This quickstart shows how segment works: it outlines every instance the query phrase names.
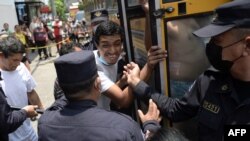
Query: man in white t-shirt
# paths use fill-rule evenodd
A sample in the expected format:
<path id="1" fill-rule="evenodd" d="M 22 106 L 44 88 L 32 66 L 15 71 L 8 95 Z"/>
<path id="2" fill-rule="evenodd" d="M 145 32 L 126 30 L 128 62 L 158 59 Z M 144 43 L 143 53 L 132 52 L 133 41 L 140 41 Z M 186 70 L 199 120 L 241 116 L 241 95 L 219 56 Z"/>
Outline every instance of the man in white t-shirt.
<path id="1" fill-rule="evenodd" d="M 57 52 L 59 52 L 59 50 L 62 44 L 61 41 L 62 41 L 63 27 L 63 23 L 59 18 L 57 15 L 55 18 L 55 21 L 52 22 L 53 31 L 54 31 L 55 40 L 57 48 Z"/>
<path id="2" fill-rule="evenodd" d="M 125 108 L 129 106 L 133 100 L 133 96 L 131 88 L 126 86 L 127 85 L 125 75 L 118 79 L 118 63 L 121 58 L 122 49 L 123 33 L 121 27 L 117 23 L 110 21 L 105 21 L 98 26 L 95 33 L 95 42 L 98 50 L 93 51 L 95 55 L 98 70 L 98 74 L 101 80 L 101 91 L 102 95 L 98 102 L 98 106 L 109 110 L 110 100 L 119 108 Z M 166 58 L 166 51 L 158 47 L 154 46 L 149 49 L 148 54 L 148 58 L 147 62 L 144 66 L 140 73 L 140 78 L 144 80 L 148 79 L 152 73 L 155 65 Z"/>
<path id="3" fill-rule="evenodd" d="M 34 89 L 36 84 L 33 78 L 30 73 L 25 66 L 21 61 L 23 57 L 23 53 L 25 53 L 25 49 L 18 40 L 14 37 L 9 36 L 4 39 L 0 41 L 0 67 L 2 75 L 3 81 L 0 82 L 3 90 L 6 96 L 6 99 L 9 105 L 16 107 L 20 107 L 21 108 L 29 104 L 29 103 L 33 105 L 38 105 L 38 108 L 44 109 L 43 108 L 39 97 Z M 37 141 L 38 139 L 36 134 L 31 124 L 30 119 L 26 119 L 20 127 L 14 132 L 9 135 L 9 141 Z"/>

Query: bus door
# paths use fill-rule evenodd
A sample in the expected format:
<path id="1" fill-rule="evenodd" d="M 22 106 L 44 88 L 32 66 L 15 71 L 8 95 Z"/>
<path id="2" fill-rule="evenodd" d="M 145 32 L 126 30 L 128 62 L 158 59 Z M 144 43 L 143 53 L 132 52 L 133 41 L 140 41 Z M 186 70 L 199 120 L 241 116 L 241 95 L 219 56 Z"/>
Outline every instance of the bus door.
<path id="1" fill-rule="evenodd" d="M 160 46 L 168 51 L 168 56 L 167 60 L 159 65 L 159 69 L 160 73 L 156 73 L 161 76 L 154 78 L 159 79 L 156 82 L 160 81 L 161 88 L 158 90 L 162 92 L 161 93 L 174 98 L 181 98 L 188 90 L 198 76 L 210 66 L 207 58 L 205 52 L 205 45 L 209 39 L 202 39 L 194 36 L 192 32 L 210 23 L 214 16 L 213 13 L 214 9 L 225 2 L 229 2 L 231 0 L 149 0 L 150 12 L 151 33 L 152 39 L 152 44 Z M 170 125 L 178 128 L 183 131 L 185 135 L 193 140 L 197 140 L 197 138 L 192 138 L 198 135 L 194 132 L 197 128 L 195 121 L 195 119 L 191 119 L 191 120 L 184 123 L 170 123 Z"/>
<path id="2" fill-rule="evenodd" d="M 140 4 L 139 5 L 139 0 L 118 0 L 118 18 L 120 19 L 120 23 L 124 30 L 125 34 L 124 42 L 123 47 L 126 54 L 126 58 L 128 62 L 133 61 L 135 62 L 142 68 L 147 61 L 147 51 L 144 44 L 145 24 L 145 14 Z M 132 117 L 137 121 L 139 122 L 139 117 L 138 119 L 137 111 L 138 107 L 144 111 L 148 110 L 147 109 L 147 102 L 142 102 L 138 100 L 134 100 L 134 113 Z"/>

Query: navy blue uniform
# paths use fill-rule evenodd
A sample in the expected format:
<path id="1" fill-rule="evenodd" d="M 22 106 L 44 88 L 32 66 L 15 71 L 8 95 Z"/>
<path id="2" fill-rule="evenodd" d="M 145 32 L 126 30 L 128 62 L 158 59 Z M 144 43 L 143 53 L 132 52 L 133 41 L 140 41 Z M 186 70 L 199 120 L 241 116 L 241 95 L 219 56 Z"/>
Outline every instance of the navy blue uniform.
<path id="1" fill-rule="evenodd" d="M 40 117 L 38 125 L 38 133 L 40 141 L 102 141 L 144 141 L 143 136 L 140 128 L 138 124 L 129 117 L 123 114 L 118 113 L 101 109 L 97 107 L 97 103 L 91 100 L 84 100 L 80 101 L 72 101 L 64 107 L 57 101 L 60 108 L 53 108 L 58 106 L 55 104 Z"/>
<path id="2" fill-rule="evenodd" d="M 153 93 L 148 85 L 141 81 L 136 87 L 135 90 L 141 96 L 146 96 L 150 97 L 155 101 L 164 117 L 168 117 L 170 119 L 175 122 L 182 121 L 198 115 L 198 121 L 199 141 L 221 141 L 223 137 L 224 124 L 250 124 L 250 97 L 249 92 L 242 100 L 241 97 L 242 93 L 238 91 L 234 82 L 233 78 L 229 75 L 211 71 L 207 71 L 196 80 L 189 92 L 185 94 L 183 98 L 179 99 L 173 99 L 161 94 Z M 247 86 L 246 88 L 240 91 L 246 91 Z"/>
<path id="3" fill-rule="evenodd" d="M 8 141 L 8 134 L 14 131 L 25 121 L 27 116 L 25 110 L 13 111 L 9 105 L 7 103 L 6 98 L 3 91 L 1 87 L 0 88 L 0 141 Z"/>

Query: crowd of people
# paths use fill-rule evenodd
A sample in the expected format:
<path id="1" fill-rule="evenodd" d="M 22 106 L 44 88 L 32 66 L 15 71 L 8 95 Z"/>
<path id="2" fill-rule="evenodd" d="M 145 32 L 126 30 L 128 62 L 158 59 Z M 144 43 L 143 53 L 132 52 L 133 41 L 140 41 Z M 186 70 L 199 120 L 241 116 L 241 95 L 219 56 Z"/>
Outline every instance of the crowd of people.
<path id="1" fill-rule="evenodd" d="M 217 17 L 208 25 L 192 33 L 196 36 L 201 38 L 209 36 L 210 40 L 206 47 L 206 54 L 213 68 L 207 70 L 199 76 L 186 94 L 181 98 L 172 98 L 156 92 L 146 83 L 157 64 L 167 58 L 167 51 L 157 46 L 146 45 L 148 57 L 144 66 L 140 67 L 135 62 L 126 62 L 122 56 L 123 48 L 123 31 L 119 23 L 109 20 L 107 10 L 92 11 L 91 16 L 91 22 L 94 36 L 89 43 L 82 45 L 74 34 L 70 35 L 73 40 L 65 44 L 60 44 L 63 38 L 63 24 L 57 16 L 51 25 L 39 21 L 39 19 L 34 18 L 29 28 L 23 28 L 17 24 L 15 28 L 15 33 L 0 40 L 0 123 L 0 140 L 7 141 L 39 141 L 80 140 L 111 141 L 115 140 L 144 141 L 171 141 L 176 140 L 187 141 L 184 135 L 174 128 L 164 128 L 159 124 L 163 116 L 174 122 L 182 121 L 197 116 L 198 122 L 198 135 L 200 141 L 222 141 L 224 134 L 224 125 L 233 124 L 250 124 L 249 107 L 250 66 L 249 62 L 250 34 L 250 0 L 237 0 L 225 4 L 215 9 Z M 27 67 L 21 62 L 24 58 L 26 41 L 26 35 L 32 35 L 33 42 L 39 47 L 45 46 L 48 41 L 50 29 L 48 26 L 52 26 L 55 40 L 58 44 L 57 48 L 60 55 L 54 62 L 57 76 L 54 89 L 55 102 L 46 110 L 35 90 L 36 83 Z M 138 113 L 142 126 L 135 122 L 129 113 L 131 104 L 135 98 L 148 100 L 148 111 L 144 113 L 138 109 Z M 38 136 L 31 125 L 29 120 L 37 116 L 37 109 L 45 110 L 38 122 Z M 40 59 L 43 51 L 45 59 L 49 56 L 46 48 L 38 48 Z M 140 0 L 144 9 L 148 6 L 147 0 Z M 8 24 L 4 24 L 4 30 L 9 34 Z"/>
<path id="2" fill-rule="evenodd" d="M 58 16 L 55 17 L 53 22 L 49 19 L 42 19 L 44 18 L 34 16 L 31 22 L 28 27 L 25 23 L 21 25 L 15 25 L 14 30 L 15 31 L 11 31 L 8 23 L 4 23 L 3 25 L 3 29 L 1 31 L 1 35 L 4 34 L 9 35 L 13 35 L 20 40 L 23 45 L 27 48 L 26 55 L 26 60 L 24 60 L 30 63 L 29 57 L 28 55 L 30 50 L 33 52 L 37 46 L 37 48 L 39 56 L 39 60 L 46 59 L 50 57 L 52 57 L 51 46 L 51 42 L 55 42 L 56 43 L 57 51 L 58 52 L 60 47 L 64 40 L 64 42 L 69 41 L 66 39 L 69 39 L 74 42 L 80 43 L 83 45 L 87 40 L 90 36 L 89 32 L 90 32 L 88 28 L 87 29 L 86 21 L 78 21 L 74 18 L 68 19 L 70 20 L 64 21 L 60 20 Z M 28 49 L 31 47 L 32 49 Z"/>

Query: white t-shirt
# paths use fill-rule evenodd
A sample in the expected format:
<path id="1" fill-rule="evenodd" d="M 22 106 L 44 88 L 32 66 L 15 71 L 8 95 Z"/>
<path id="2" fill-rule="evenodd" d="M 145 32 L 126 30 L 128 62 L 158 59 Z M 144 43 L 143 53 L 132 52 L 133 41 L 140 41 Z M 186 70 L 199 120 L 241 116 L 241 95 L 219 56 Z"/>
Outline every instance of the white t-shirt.
<path id="1" fill-rule="evenodd" d="M 33 33 L 34 29 L 37 27 L 37 23 L 35 22 L 31 22 L 29 28 L 32 33 Z"/>
<path id="2" fill-rule="evenodd" d="M 4 80 L 0 82 L 7 98 L 6 99 L 9 105 L 19 107 L 21 108 L 27 105 L 28 105 L 28 99 L 27 92 L 30 92 L 35 88 L 36 84 L 32 76 L 28 70 L 23 63 L 20 63 L 20 64 L 15 71 L 7 71 L 1 70 L 1 76 Z M 38 139 L 36 134 L 32 126 L 29 118 L 27 118 L 19 128 L 14 132 L 10 134 L 9 135 L 9 140 L 12 141 L 37 141 Z"/>
<path id="3" fill-rule="evenodd" d="M 109 89 L 112 85 L 114 85 L 117 79 L 117 75 L 118 63 L 117 63 L 113 65 L 108 65 L 110 66 L 105 65 L 99 61 L 98 57 L 98 50 L 94 50 L 96 51 L 93 51 L 95 56 L 96 64 L 97 64 L 98 74 L 100 78 L 101 82 L 101 93 L 102 93 Z M 111 102 L 110 98 L 109 98 L 102 94 L 99 100 L 98 101 L 98 107 L 100 107 L 109 110 L 110 108 L 110 102 Z"/>
<path id="4" fill-rule="evenodd" d="M 38 27 L 43 27 L 43 23 L 39 22 L 41 23 L 34 22 L 36 23 L 32 22 L 30 23 L 30 27 L 29 27 L 31 32 L 33 33 L 34 30 Z"/>

